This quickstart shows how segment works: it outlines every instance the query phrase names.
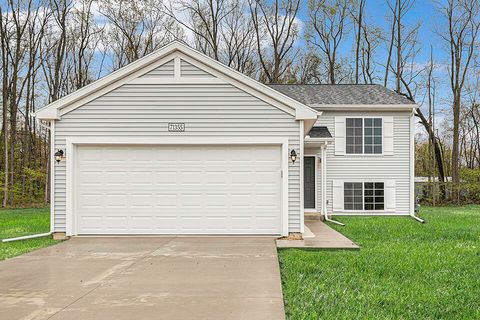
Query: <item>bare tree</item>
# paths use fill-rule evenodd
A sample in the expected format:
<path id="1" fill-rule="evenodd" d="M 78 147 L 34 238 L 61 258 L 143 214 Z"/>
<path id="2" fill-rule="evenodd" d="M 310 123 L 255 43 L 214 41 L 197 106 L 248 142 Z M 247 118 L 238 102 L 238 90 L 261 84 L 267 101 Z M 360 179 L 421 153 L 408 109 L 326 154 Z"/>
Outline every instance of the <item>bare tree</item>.
<path id="1" fill-rule="evenodd" d="M 427 93 L 429 105 L 429 115 L 427 119 L 420 108 L 415 111 L 427 133 L 434 152 L 438 174 L 439 181 L 444 181 L 445 177 L 443 155 L 439 141 L 436 135 L 433 120 L 433 108 L 435 101 L 435 91 L 433 74 L 434 70 L 433 52 L 428 68 L 419 68 L 417 62 L 417 58 L 419 51 L 418 31 L 420 26 L 420 22 L 412 25 L 408 28 L 403 26 L 403 20 L 413 5 L 413 1 L 396 0 L 394 6 L 389 4 L 392 14 L 394 23 L 392 25 L 389 50 L 389 55 L 387 59 L 386 72 L 384 82 L 386 85 L 389 70 L 393 73 L 396 79 L 395 83 L 396 91 L 405 96 L 413 102 L 417 101 L 417 95 L 422 82 L 421 75 L 426 73 Z M 391 62 L 391 55 L 394 47 L 396 50 L 396 60 L 395 67 Z"/>
<path id="2" fill-rule="evenodd" d="M 417 109 L 417 115 L 420 119 L 423 126 L 427 132 L 429 139 L 429 157 L 435 160 L 439 183 L 445 181 L 445 173 L 443 159 L 442 160 L 443 155 L 441 151 L 438 139 L 435 132 L 435 114 L 436 92 L 436 80 L 434 77 L 435 65 L 433 57 L 433 50 L 431 47 L 429 64 L 426 71 L 426 89 L 428 108 L 428 118 L 425 117 L 421 109 Z M 436 166 L 430 165 L 433 173 Z M 444 191 L 442 187 L 442 198 L 444 195 Z M 433 174 L 429 175 L 433 177 Z"/>
<path id="3" fill-rule="evenodd" d="M 70 22 L 68 26 L 68 41 L 66 58 L 71 66 L 69 77 L 71 83 L 72 91 L 81 88 L 96 78 L 91 70 L 94 56 L 101 43 L 101 37 L 104 31 L 105 27 L 101 27 L 96 24 L 92 6 L 95 0 L 80 0 L 77 6 L 71 11 Z"/>
<path id="4" fill-rule="evenodd" d="M 194 42 L 197 49 L 217 60 L 220 60 L 221 53 L 222 33 L 223 28 L 228 16 L 240 6 L 240 2 L 227 0 L 178 0 L 171 3 L 170 7 L 166 8 L 166 13 L 176 20 L 181 25 L 194 34 Z"/>
<path id="5" fill-rule="evenodd" d="M 227 65 L 245 74 L 253 77 L 258 69 L 256 55 L 256 44 L 255 33 L 251 31 L 254 27 L 253 21 L 251 15 L 247 13 L 246 2 L 239 2 L 224 19 L 224 24 L 220 31 L 222 41 L 221 46 L 225 48 L 221 53 L 221 61 Z"/>
<path id="6" fill-rule="evenodd" d="M 347 0 L 309 0 L 309 23 L 313 29 L 312 34 L 308 35 L 307 41 L 312 44 L 317 48 L 325 55 L 327 62 L 328 83 L 335 84 L 339 82 L 336 76 L 337 71 L 340 67 L 339 60 L 340 60 L 338 51 L 347 30 L 348 4 Z"/>
<path id="7" fill-rule="evenodd" d="M 299 27 L 296 19 L 300 4 L 300 0 L 275 0 L 270 3 L 264 0 L 249 0 L 249 7 L 250 7 L 256 40 L 258 58 L 260 62 L 261 68 L 260 80 L 264 82 L 273 83 L 281 83 L 282 77 L 291 66 L 297 53 L 293 46 L 299 34 Z"/>
<path id="8" fill-rule="evenodd" d="M 53 36 L 52 47 L 49 51 L 53 52 L 51 59 L 47 59 L 47 63 L 51 63 L 46 70 L 46 76 L 49 82 L 50 101 L 54 101 L 61 97 L 64 94 L 61 93 L 62 87 L 66 80 L 63 76 L 63 69 L 65 60 L 67 44 L 67 18 L 72 8 L 72 1 L 58 0 L 50 0 L 51 7 L 56 24 L 50 31 L 51 34 L 57 34 L 57 30 L 60 30 L 58 37 Z"/>
<path id="9" fill-rule="evenodd" d="M 366 28 L 364 28 L 364 13 L 366 1 L 364 0 L 358 0 L 356 11 L 352 11 L 352 16 L 356 26 L 355 29 L 356 36 L 355 43 L 355 84 L 359 84 L 360 55 L 361 47 L 362 34 L 366 35 Z M 367 45 L 371 45 L 367 38 Z"/>
<path id="10" fill-rule="evenodd" d="M 12 189 L 17 177 L 22 177 L 22 192 L 25 192 L 25 168 L 31 158 L 29 154 L 32 138 L 30 134 L 31 119 L 30 114 L 34 109 L 35 91 L 37 72 L 39 68 L 39 53 L 46 24 L 50 13 L 45 9 L 46 3 L 42 1 L 24 0 L 10 0 L 0 6 L 0 34 L 2 66 L 2 137 L 4 178 L 3 183 L 3 194 L 2 207 L 14 202 Z"/>
<path id="11" fill-rule="evenodd" d="M 388 46 L 387 63 L 386 61 L 385 70 L 384 85 L 387 87 L 389 75 L 389 71 L 393 71 L 395 75 L 395 91 L 402 92 L 402 79 L 406 79 L 402 74 L 405 68 L 405 63 L 409 61 L 412 55 L 416 55 L 417 52 L 407 52 L 413 49 L 418 50 L 418 46 L 413 45 L 412 43 L 417 41 L 417 35 L 421 24 L 420 21 L 408 28 L 404 25 L 403 21 L 405 17 L 411 10 L 416 0 L 395 0 L 394 4 L 387 0 L 387 3 L 391 13 L 391 18 L 392 22 L 390 32 L 390 40 Z M 393 49 L 396 50 L 395 60 L 392 59 Z M 396 59 L 396 65 L 391 65 Z"/>
<path id="12" fill-rule="evenodd" d="M 312 50 L 302 53 L 299 58 L 297 63 L 295 72 L 297 76 L 297 82 L 301 84 L 317 84 L 322 83 L 322 79 L 325 77 L 321 73 L 321 68 L 322 60 L 318 53 Z"/>
<path id="13" fill-rule="evenodd" d="M 374 60 L 376 51 L 379 46 L 381 37 L 381 30 L 377 28 L 368 26 L 364 23 L 362 26 L 363 40 L 361 44 L 361 67 L 363 79 L 363 83 L 373 84 L 375 79 L 375 62 Z"/>
<path id="14" fill-rule="evenodd" d="M 447 23 L 448 28 L 448 32 L 438 32 L 450 48 L 448 53 L 450 61 L 449 67 L 450 85 L 453 97 L 452 105 L 453 117 L 453 129 L 452 158 L 451 162 L 452 168 L 452 178 L 453 182 L 458 184 L 460 181 L 459 169 L 460 165 L 460 147 L 459 142 L 460 122 L 460 118 L 462 103 L 462 92 L 465 82 L 475 51 L 479 49 L 478 42 L 478 35 L 480 27 L 480 4 L 478 0 L 448 0 L 446 4 L 440 7 L 441 12 Z"/>
<path id="15" fill-rule="evenodd" d="M 107 18 L 109 25 L 105 45 L 110 47 L 113 51 L 114 61 L 113 69 L 117 69 L 142 57 L 168 43 L 175 39 L 183 39 L 183 30 L 178 26 L 174 20 L 165 13 L 165 7 L 162 0 L 147 0 L 141 1 L 119 0 L 103 0 L 100 4 L 100 12 Z"/>
<path id="16" fill-rule="evenodd" d="M 4 149 L 4 192 L 2 206 L 7 206 L 9 195 L 9 185 L 13 185 L 14 175 L 15 148 L 17 141 L 18 106 L 21 99 L 26 82 L 26 78 L 22 77 L 24 68 L 25 59 L 27 52 L 24 42 L 24 38 L 27 32 L 31 17 L 34 12 L 34 5 L 32 0 L 26 1 L 20 1 L 10 0 L 6 2 L 6 7 L 0 6 L 0 37 L 2 45 L 2 84 L 3 121 Z"/>
<path id="17" fill-rule="evenodd" d="M 395 38 L 395 34 L 397 19 L 397 13 L 396 9 L 398 5 L 398 3 L 402 0 L 395 0 L 395 3 L 393 7 L 392 6 L 389 1 L 388 3 L 387 1 L 389 7 L 392 14 L 391 18 L 390 35 L 389 41 L 388 45 L 387 60 L 385 67 L 384 86 L 387 87 L 392 56 Z"/>

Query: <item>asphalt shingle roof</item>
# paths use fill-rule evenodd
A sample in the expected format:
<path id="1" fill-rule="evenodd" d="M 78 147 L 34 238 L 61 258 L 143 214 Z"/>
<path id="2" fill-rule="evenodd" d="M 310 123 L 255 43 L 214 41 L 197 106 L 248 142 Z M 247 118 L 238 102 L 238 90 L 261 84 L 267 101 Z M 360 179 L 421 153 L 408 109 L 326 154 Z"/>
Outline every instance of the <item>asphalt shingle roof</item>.
<path id="1" fill-rule="evenodd" d="M 374 85 L 363 84 L 359 85 L 351 84 L 327 85 L 327 84 L 312 85 L 292 84 L 271 84 L 270 87 L 306 105 L 319 104 L 317 105 L 326 104 L 330 105 L 335 104 L 353 105 L 358 104 L 381 104 L 385 105 L 408 104 L 414 104 L 412 101 L 401 95 L 380 85 L 372 84 Z"/>
<path id="2" fill-rule="evenodd" d="M 332 136 L 327 127 L 323 126 L 316 126 L 312 127 L 308 134 L 311 138 L 331 138 Z"/>

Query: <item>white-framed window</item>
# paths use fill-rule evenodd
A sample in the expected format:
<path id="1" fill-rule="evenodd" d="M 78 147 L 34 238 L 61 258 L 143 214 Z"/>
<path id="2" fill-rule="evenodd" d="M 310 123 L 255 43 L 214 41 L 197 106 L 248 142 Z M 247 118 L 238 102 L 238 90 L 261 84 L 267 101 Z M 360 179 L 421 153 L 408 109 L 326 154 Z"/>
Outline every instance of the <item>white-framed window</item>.
<path id="1" fill-rule="evenodd" d="M 385 209 L 385 186 L 384 182 L 344 182 L 344 210 L 355 211 L 381 211 Z"/>
<path id="2" fill-rule="evenodd" d="M 346 118 L 345 124 L 346 132 L 345 150 L 347 154 L 383 154 L 383 127 L 382 118 L 362 118 L 358 117 L 356 118 Z"/>

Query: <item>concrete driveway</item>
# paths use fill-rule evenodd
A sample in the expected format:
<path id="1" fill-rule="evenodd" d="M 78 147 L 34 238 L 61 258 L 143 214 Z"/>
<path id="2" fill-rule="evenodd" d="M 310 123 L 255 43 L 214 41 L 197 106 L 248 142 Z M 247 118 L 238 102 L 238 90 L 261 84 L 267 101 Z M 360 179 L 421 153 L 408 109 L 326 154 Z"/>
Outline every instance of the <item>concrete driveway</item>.
<path id="1" fill-rule="evenodd" d="M 274 238 L 226 237 L 125 237 L 121 238 L 97 237 L 93 238 L 77 238 L 15 258 L 0 262 L 0 319 L 210 319 L 285 319 L 278 262 Z"/>

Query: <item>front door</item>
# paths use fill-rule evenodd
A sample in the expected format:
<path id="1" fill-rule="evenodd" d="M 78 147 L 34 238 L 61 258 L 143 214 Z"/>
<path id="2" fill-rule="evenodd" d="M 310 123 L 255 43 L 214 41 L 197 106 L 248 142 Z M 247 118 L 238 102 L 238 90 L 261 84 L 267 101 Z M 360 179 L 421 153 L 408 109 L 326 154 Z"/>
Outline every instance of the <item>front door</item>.
<path id="1" fill-rule="evenodd" d="M 311 209 L 315 209 L 315 179 L 316 178 L 315 171 L 315 156 L 305 156 L 304 159 L 304 208 Z"/>

